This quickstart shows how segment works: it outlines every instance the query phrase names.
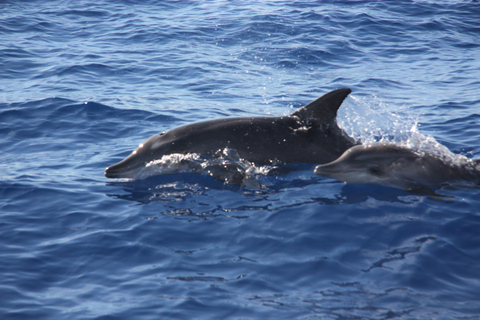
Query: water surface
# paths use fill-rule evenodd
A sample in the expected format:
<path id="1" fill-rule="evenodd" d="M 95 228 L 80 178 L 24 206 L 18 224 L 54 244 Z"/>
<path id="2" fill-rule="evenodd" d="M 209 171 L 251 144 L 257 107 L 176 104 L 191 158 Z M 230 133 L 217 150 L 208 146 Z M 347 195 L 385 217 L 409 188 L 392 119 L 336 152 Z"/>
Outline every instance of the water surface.
<path id="1" fill-rule="evenodd" d="M 474 1 L 334 1 L 310 2 L 142 1 L 96 2 L 86 1 L 4 2 L 0 5 L 0 270 L 0 318 L 4 319 L 379 319 L 476 319 L 480 313 L 480 240 L 479 189 L 475 187 L 452 187 L 439 190 L 455 198 L 444 201 L 389 188 L 349 185 L 315 175 L 308 165 L 286 175 L 267 177 L 268 189 L 252 189 L 225 185 L 209 177 L 185 173 L 132 181 L 107 180 L 103 175 L 105 167 L 119 161 L 149 136 L 192 121 L 233 116 L 285 115 L 334 88 L 349 87 L 354 91 L 339 111 L 339 124 L 349 133 L 365 141 L 383 139 L 398 141 L 419 133 L 422 141 L 437 141 L 454 153 L 480 158 L 479 94 L 480 46 L 480 7 Z"/>

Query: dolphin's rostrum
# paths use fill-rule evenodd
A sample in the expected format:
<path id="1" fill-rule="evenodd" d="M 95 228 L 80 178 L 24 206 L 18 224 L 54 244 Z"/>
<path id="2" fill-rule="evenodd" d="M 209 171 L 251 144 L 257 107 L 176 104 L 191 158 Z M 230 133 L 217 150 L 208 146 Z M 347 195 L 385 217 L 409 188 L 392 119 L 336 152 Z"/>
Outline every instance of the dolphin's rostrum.
<path id="1" fill-rule="evenodd" d="M 336 121 L 337 111 L 344 100 L 350 93 L 351 89 L 341 88 L 330 92 L 287 116 L 277 117 L 258 117 L 224 118 L 184 125 L 154 136 L 146 140 L 130 155 L 122 161 L 107 168 L 104 175 L 108 178 L 135 178 L 138 172 L 150 162 L 171 154 L 188 154 L 193 153 L 213 156 L 220 150 L 225 148 L 234 149 L 243 160 L 258 164 L 268 164 L 274 161 L 284 163 L 326 163 L 337 159 L 344 151 L 359 143 L 339 128 Z"/>

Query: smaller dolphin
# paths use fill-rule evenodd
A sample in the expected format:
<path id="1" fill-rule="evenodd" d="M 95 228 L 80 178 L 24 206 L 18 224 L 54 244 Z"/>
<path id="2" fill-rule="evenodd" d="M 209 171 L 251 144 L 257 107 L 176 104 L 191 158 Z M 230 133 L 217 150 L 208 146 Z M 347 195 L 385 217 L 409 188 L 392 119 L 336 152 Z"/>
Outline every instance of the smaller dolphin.
<path id="1" fill-rule="evenodd" d="M 427 153 L 418 153 L 410 149 L 396 145 L 379 143 L 371 145 L 360 145 L 352 147 L 346 151 L 337 160 L 317 166 L 314 171 L 316 174 L 333 178 L 352 184 L 368 184 L 394 188 L 422 194 L 436 194 L 431 190 L 453 182 L 461 181 L 479 184 L 480 180 L 480 160 L 471 160 L 459 157 L 454 160 L 444 160 Z"/>

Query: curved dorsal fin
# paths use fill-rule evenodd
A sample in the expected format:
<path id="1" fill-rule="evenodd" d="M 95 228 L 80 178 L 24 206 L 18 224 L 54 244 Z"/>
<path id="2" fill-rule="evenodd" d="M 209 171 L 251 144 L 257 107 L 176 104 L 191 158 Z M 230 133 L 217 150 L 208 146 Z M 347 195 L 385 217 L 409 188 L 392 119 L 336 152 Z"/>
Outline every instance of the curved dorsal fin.
<path id="1" fill-rule="evenodd" d="M 292 113 L 291 116 L 295 116 L 301 119 L 307 121 L 312 119 L 316 119 L 320 120 L 325 123 L 331 123 L 335 121 L 337 115 L 337 111 L 344 100 L 351 92 L 351 89 L 345 88 L 334 90 L 322 96 L 299 109 Z"/>

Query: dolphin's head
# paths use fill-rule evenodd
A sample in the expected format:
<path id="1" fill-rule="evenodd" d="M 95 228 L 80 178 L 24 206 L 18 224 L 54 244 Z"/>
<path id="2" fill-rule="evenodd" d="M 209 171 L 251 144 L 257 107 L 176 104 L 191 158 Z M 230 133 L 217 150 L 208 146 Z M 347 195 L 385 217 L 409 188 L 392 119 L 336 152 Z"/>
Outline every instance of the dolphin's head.
<path id="1" fill-rule="evenodd" d="M 168 148 L 171 144 L 165 136 L 165 132 L 151 137 L 139 145 L 137 149 L 133 151 L 130 155 L 120 162 L 106 168 L 105 175 L 108 178 L 135 178 L 140 171 L 144 168 L 146 164 L 154 160 L 161 158 L 163 155 L 168 154 Z"/>
<path id="2" fill-rule="evenodd" d="M 325 164 L 317 166 L 314 171 L 316 174 L 329 177 L 352 184 L 370 184 L 403 189 L 407 189 L 412 180 L 408 179 L 405 175 L 414 173 L 409 168 L 416 167 L 415 163 L 420 157 L 409 149 L 394 145 L 382 144 L 376 144 L 374 145 L 361 145 L 355 146 L 347 150 L 335 161 Z"/>

